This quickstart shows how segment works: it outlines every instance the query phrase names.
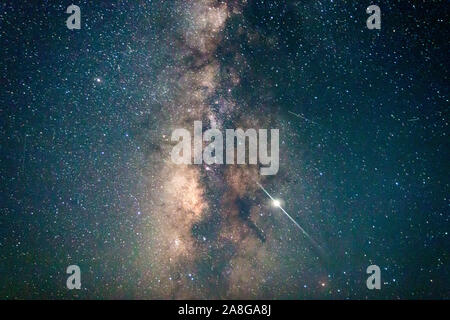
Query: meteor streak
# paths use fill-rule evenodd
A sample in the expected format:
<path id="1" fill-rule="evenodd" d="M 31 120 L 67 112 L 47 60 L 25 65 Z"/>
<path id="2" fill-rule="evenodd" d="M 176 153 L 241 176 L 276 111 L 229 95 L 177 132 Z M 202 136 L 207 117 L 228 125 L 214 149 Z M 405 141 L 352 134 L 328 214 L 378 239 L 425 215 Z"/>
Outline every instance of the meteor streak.
<path id="1" fill-rule="evenodd" d="M 314 122 L 314 121 L 307 118 L 300 114 L 297 114 L 291 111 L 289 111 L 287 112 L 297 117 L 302 119 L 315 125 L 319 125 L 318 123 Z"/>
<path id="2" fill-rule="evenodd" d="M 291 220 L 312 244 L 318 249 L 321 254 L 325 255 L 324 251 L 323 250 L 317 242 L 299 225 L 285 210 L 281 205 L 280 201 L 273 198 L 268 192 L 261 184 L 257 182 L 257 184 L 262 190 L 273 202 L 274 206 L 280 208 L 283 213 Z"/>

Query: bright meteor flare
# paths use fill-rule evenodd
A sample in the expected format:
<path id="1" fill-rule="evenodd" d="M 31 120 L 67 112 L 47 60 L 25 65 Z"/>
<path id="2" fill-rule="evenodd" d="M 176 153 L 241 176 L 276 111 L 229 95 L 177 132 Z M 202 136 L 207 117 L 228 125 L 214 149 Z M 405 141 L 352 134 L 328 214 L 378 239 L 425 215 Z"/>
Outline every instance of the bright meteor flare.
<path id="1" fill-rule="evenodd" d="M 317 242 L 299 225 L 285 210 L 281 205 L 280 201 L 276 199 L 274 199 L 262 185 L 257 182 L 257 184 L 272 201 L 272 204 L 276 207 L 280 208 L 283 213 L 296 225 L 305 236 L 320 252 L 320 253 L 324 254 L 323 250 Z"/>
<path id="2" fill-rule="evenodd" d="M 279 200 L 273 200 L 273 206 L 277 207 L 281 207 L 281 204 Z"/>

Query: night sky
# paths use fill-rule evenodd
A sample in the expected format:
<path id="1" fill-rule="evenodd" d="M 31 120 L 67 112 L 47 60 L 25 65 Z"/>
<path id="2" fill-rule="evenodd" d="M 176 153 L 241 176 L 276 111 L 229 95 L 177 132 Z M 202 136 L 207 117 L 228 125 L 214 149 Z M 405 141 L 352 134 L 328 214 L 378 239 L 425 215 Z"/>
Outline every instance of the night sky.
<path id="1" fill-rule="evenodd" d="M 66 9 L 73 1 L 3 1 L 0 5 L 0 135 L 1 139 L 0 206 L 0 299 L 181 299 L 186 298 L 213 299 L 389 299 L 450 298 L 449 247 L 449 154 L 448 1 L 365 1 L 323 0 L 294 1 L 232 0 L 76 1 L 81 10 L 81 30 L 68 30 Z M 205 129 L 214 124 L 221 128 L 276 128 L 280 130 L 280 170 L 275 176 L 261 176 L 256 165 L 176 165 L 170 161 L 172 131 L 177 128 L 192 129 L 194 120 L 202 120 Z M 258 184 L 263 186 L 323 249 L 319 251 L 267 197 Z M 66 289 L 66 267 L 73 264 L 80 266 L 82 290 Z M 381 268 L 381 290 L 366 289 L 366 268 L 373 263 Z M 381 30 L 368 30 L 366 8 L 373 3 L 381 7 Z"/>

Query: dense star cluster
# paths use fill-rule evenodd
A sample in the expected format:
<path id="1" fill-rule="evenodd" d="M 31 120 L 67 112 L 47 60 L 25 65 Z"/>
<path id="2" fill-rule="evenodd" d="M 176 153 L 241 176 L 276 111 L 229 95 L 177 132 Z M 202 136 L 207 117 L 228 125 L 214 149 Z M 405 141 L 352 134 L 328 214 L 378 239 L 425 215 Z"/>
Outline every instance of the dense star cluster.
<path id="1" fill-rule="evenodd" d="M 81 10 L 81 30 L 68 30 L 66 9 L 73 1 L 41 2 L 10 1 L 0 4 L 1 84 L 1 135 L 0 298 L 82 298 L 203 299 L 404 298 L 449 298 L 449 277 L 448 66 L 448 6 L 444 1 L 427 4 L 403 1 L 354 1 L 194 0 L 82 1 L 75 3 Z M 172 132 L 179 127 L 192 131 L 194 121 L 202 121 L 204 128 L 277 128 L 280 133 L 280 171 L 274 176 L 260 176 L 259 165 L 178 165 L 171 162 Z M 77 264 L 81 271 L 82 290 L 66 289 L 66 267 Z M 378 3 L 382 13 L 381 30 L 368 30 L 366 7 Z M 366 267 L 376 264 L 381 268 L 382 290 L 368 290 Z M 282 210 L 287 212 L 306 232 L 301 232 Z"/>

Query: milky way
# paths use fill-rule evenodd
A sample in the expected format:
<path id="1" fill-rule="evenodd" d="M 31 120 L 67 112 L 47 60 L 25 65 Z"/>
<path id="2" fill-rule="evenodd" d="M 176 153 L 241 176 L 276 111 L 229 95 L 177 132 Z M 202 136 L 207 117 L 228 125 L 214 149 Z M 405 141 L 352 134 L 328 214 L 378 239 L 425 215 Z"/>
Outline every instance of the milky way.
<path id="1" fill-rule="evenodd" d="M 147 273 L 143 284 L 156 278 L 161 289 L 156 290 L 156 295 L 165 298 L 194 298 L 259 297 L 269 293 L 271 287 L 281 283 L 274 283 L 266 277 L 280 274 L 276 251 L 271 237 L 271 229 L 263 230 L 257 225 L 260 214 L 268 209 L 261 206 L 262 199 L 258 194 L 257 182 L 261 181 L 257 167 L 248 165 L 240 166 L 220 166 L 216 165 L 182 166 L 172 164 L 168 157 L 171 146 L 167 143 L 156 156 L 165 156 L 156 180 L 161 184 L 161 191 L 150 196 L 152 205 L 148 209 L 152 216 L 151 232 L 143 231 L 151 244 L 141 259 L 144 263 L 159 264 L 156 271 L 153 269 Z M 241 80 L 235 70 L 224 67 L 215 55 L 223 37 L 223 30 L 228 19 L 232 19 L 242 14 L 240 4 L 236 2 L 225 3 L 210 0 L 179 4 L 183 22 L 177 32 L 177 40 L 173 47 L 177 62 L 175 70 L 162 74 L 177 79 L 171 85 L 174 98 L 162 107 L 171 114 L 167 127 L 172 128 L 191 128 L 194 120 L 203 120 L 206 127 L 215 127 L 223 130 L 228 123 L 241 128 L 258 128 L 276 125 L 271 119 L 270 105 L 260 107 L 268 113 L 258 115 L 245 113 L 245 106 L 234 98 L 232 92 Z M 245 60 L 232 48 L 233 60 L 245 65 Z M 201 282 L 201 287 L 193 281 L 194 277 Z"/>
<path id="2" fill-rule="evenodd" d="M 448 141 L 448 5 L 443 2 L 423 3 L 380 1 L 382 17 L 381 30 L 368 30 L 366 24 L 368 2 L 352 1 L 199 0 L 153 1 L 80 1 L 81 30 L 68 30 L 66 24 L 68 3 L 3 2 L 0 6 L 0 43 L 2 50 L 0 67 L 1 137 L 0 298 L 129 299 L 228 299 L 298 299 L 309 298 L 344 299 L 449 298 L 448 237 L 449 216 Z M 193 133 L 194 121 L 201 121 L 204 129 L 279 129 L 280 165 L 276 176 L 260 175 L 260 165 L 175 165 L 171 159 L 173 130 L 183 127 Z M 66 289 L 66 267 L 77 264 L 81 269 L 82 290 Z M 381 268 L 382 290 L 368 290 L 366 268 L 374 264 Z M 276 199 L 292 220 L 273 204 L 260 186 Z"/>

